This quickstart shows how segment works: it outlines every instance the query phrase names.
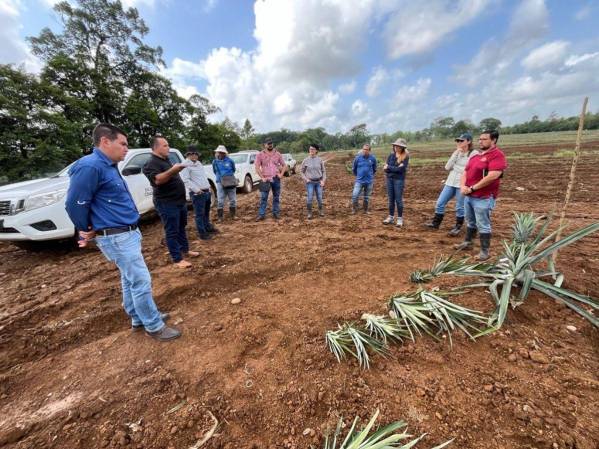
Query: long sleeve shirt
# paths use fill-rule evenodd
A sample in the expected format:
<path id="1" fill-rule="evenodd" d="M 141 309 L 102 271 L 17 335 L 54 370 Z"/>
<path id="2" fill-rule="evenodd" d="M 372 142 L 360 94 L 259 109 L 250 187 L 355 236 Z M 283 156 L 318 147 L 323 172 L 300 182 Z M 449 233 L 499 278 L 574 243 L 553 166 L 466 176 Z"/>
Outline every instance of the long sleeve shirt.
<path id="1" fill-rule="evenodd" d="M 230 157 L 225 156 L 222 160 L 217 158 L 213 160 L 212 165 L 216 180 L 217 183 L 220 183 L 223 176 L 234 176 L 236 169 L 234 161 Z"/>
<path id="2" fill-rule="evenodd" d="M 193 162 L 189 159 L 186 160 L 187 167 L 180 172 L 180 176 L 184 183 L 186 188 L 191 192 L 196 193 L 210 189 L 210 185 L 204 169 L 202 163 L 198 161 Z"/>
<path id="3" fill-rule="evenodd" d="M 452 187 L 460 187 L 461 177 L 464 170 L 469 159 L 473 156 L 479 154 L 478 150 L 473 150 L 469 153 L 464 153 L 459 150 L 455 150 L 454 152 L 447 162 L 445 166 L 445 170 L 449 171 L 445 184 Z"/>
<path id="4" fill-rule="evenodd" d="M 356 175 L 356 181 L 365 184 L 369 184 L 373 182 L 377 167 L 377 162 L 375 157 L 371 154 L 367 156 L 360 154 L 354 158 L 352 170 L 355 177 Z"/>
<path id="5" fill-rule="evenodd" d="M 98 148 L 94 148 L 92 154 L 82 157 L 69 171 L 70 181 L 65 204 L 65 208 L 76 229 L 84 231 L 128 226 L 137 224 L 140 215 L 125 182 L 118 171 L 117 164 L 111 160 Z"/>
<path id="6" fill-rule="evenodd" d="M 409 161 L 409 156 L 407 155 L 402 161 L 398 160 L 395 152 L 392 152 L 388 157 L 386 162 L 387 164 L 387 169 L 385 169 L 386 174 L 388 178 L 395 179 L 404 179 L 408 167 Z"/>
<path id="7" fill-rule="evenodd" d="M 318 156 L 313 157 L 309 156 L 303 160 L 300 170 L 301 176 L 307 182 L 326 181 L 326 171 L 324 161 Z"/>

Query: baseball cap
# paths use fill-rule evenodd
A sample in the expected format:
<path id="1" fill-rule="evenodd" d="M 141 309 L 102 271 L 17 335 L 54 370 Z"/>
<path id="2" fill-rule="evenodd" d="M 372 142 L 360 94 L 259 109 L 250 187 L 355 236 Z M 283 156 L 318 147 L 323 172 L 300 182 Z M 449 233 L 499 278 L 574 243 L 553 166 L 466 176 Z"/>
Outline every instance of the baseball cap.
<path id="1" fill-rule="evenodd" d="M 454 140 L 458 141 L 462 141 L 466 140 L 471 142 L 472 140 L 472 135 L 468 132 L 464 132 L 466 133 L 463 133 L 458 137 Z"/>

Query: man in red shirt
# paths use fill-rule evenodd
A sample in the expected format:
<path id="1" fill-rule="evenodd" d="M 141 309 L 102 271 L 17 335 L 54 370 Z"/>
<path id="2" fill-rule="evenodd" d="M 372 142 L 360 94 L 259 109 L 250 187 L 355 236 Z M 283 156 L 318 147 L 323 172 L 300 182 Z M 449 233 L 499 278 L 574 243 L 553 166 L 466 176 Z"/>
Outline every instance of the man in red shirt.
<path id="1" fill-rule="evenodd" d="M 465 198 L 464 206 L 467 225 L 465 241 L 455 247 L 456 250 L 470 249 L 473 245 L 472 241 L 478 229 L 480 237 L 480 251 L 478 259 L 482 261 L 489 259 L 489 252 L 491 237 L 491 212 L 494 207 L 499 192 L 500 180 L 507 166 L 505 155 L 496 145 L 500 134 L 495 130 L 481 132 L 479 139 L 479 145 L 480 153 L 471 157 L 466 166 L 461 178 L 461 184 L 460 189 Z"/>
<path id="2" fill-rule="evenodd" d="M 280 202 L 281 180 L 286 170 L 286 165 L 279 151 L 274 148 L 272 139 L 267 138 L 264 143 L 264 149 L 256 156 L 255 163 L 255 167 L 257 174 L 261 177 L 260 188 L 260 199 L 258 215 L 256 221 L 264 220 L 267 206 L 268 198 L 271 189 L 273 193 L 272 208 L 273 219 L 278 220 L 280 216 Z"/>

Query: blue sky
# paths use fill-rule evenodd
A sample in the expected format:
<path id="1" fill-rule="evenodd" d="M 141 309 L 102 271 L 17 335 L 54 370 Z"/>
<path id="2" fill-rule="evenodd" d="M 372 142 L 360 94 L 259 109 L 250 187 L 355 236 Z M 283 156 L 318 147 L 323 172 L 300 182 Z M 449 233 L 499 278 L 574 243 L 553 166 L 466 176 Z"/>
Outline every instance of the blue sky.
<path id="1" fill-rule="evenodd" d="M 544 118 L 554 111 L 561 115 L 577 115 L 584 95 L 590 95 L 592 111 L 599 88 L 599 34 L 596 30 L 599 19 L 599 0 L 430 0 L 423 2 L 408 0 L 127 0 L 122 3 L 137 7 L 150 29 L 146 42 L 163 47 L 166 67 L 159 70 L 170 79 L 183 97 L 200 92 L 222 110 L 211 119 L 229 118 L 241 124 L 248 117 L 259 132 L 287 127 L 296 130 L 323 125 L 330 132 L 344 131 L 364 121 L 372 132 L 420 129 L 429 125 L 434 118 L 447 115 L 476 122 L 493 115 L 508 125 L 526 120 L 536 114 Z M 39 70 L 39 62 L 29 53 L 23 37 L 37 34 L 45 25 L 58 30 L 58 23 L 50 7 L 57 0 L 0 0 L 0 37 L 5 44 L 0 51 L 0 63 L 23 64 L 29 70 Z"/>

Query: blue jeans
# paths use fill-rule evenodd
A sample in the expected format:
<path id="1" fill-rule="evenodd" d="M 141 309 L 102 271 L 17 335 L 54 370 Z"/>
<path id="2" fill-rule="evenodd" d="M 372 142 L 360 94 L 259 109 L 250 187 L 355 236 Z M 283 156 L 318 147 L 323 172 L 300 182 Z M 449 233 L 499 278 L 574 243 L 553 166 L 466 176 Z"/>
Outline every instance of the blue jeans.
<path id="1" fill-rule="evenodd" d="M 459 187 L 454 187 L 446 185 L 445 184 L 437 200 L 435 213 L 443 215 L 447 204 L 455 195 L 456 199 L 456 204 L 455 209 L 456 213 L 456 217 L 464 217 L 464 196 L 462 195 Z"/>
<path id="2" fill-rule="evenodd" d="M 123 307 L 131 319 L 133 326 L 143 325 L 148 332 L 156 332 L 164 327 L 164 323 L 153 299 L 152 292 L 151 277 L 144 260 L 141 250 L 142 233 L 138 230 L 107 236 L 96 236 L 95 240 L 97 245 L 107 260 L 115 263 L 119 269 L 121 276 Z"/>
<path id="3" fill-rule="evenodd" d="M 200 236 L 204 235 L 209 232 L 211 227 L 209 220 L 209 216 L 211 204 L 211 192 L 201 192 L 198 194 L 190 193 L 194 210 L 196 227 L 197 231 Z"/>
<path id="4" fill-rule="evenodd" d="M 220 182 L 216 182 L 217 196 L 217 209 L 224 209 L 225 198 L 229 198 L 229 208 L 236 208 L 236 188 L 231 188 L 225 189 Z"/>
<path id="5" fill-rule="evenodd" d="M 485 198 L 479 198 L 468 196 L 466 196 L 464 202 L 466 222 L 468 228 L 478 229 L 479 234 L 487 234 L 491 233 L 491 212 L 495 206 L 495 200 L 493 197 Z"/>
<path id="6" fill-rule="evenodd" d="M 160 202 L 156 201 L 155 205 L 164 227 L 165 233 L 166 243 L 173 262 L 177 263 L 183 259 L 183 253 L 189 252 L 189 246 L 186 234 L 187 216 L 187 208 L 186 204 L 176 204 L 165 202 Z"/>
<path id="7" fill-rule="evenodd" d="M 403 213 L 403 201 L 404 179 L 396 179 L 388 177 L 387 176 L 386 183 L 388 197 L 389 215 L 394 217 L 395 207 L 397 207 L 398 217 L 402 217 Z"/>
<path id="8" fill-rule="evenodd" d="M 360 195 L 363 191 L 364 200 L 364 204 L 368 204 L 370 196 L 372 192 L 373 188 L 373 183 L 364 183 L 356 181 L 353 188 L 352 195 L 352 203 L 357 203 Z"/>
<path id="9" fill-rule="evenodd" d="M 272 207 L 272 211 L 273 215 L 279 215 L 280 211 L 280 202 L 281 182 L 280 178 L 276 177 L 270 182 L 270 190 L 265 192 L 260 192 L 259 215 L 263 217 L 265 215 L 267 206 L 268 198 L 271 189 L 273 193 Z"/>
<path id="10" fill-rule="evenodd" d="M 316 197 L 319 208 L 322 208 L 323 200 L 323 188 L 320 183 L 320 181 L 306 183 L 307 195 L 307 205 L 312 206 L 314 193 L 316 193 Z"/>

